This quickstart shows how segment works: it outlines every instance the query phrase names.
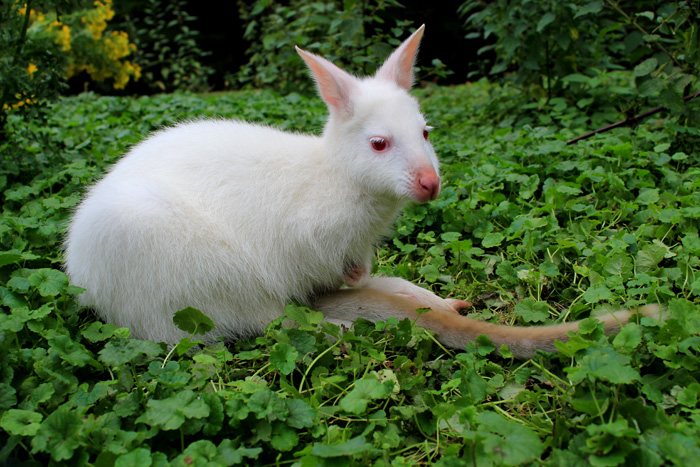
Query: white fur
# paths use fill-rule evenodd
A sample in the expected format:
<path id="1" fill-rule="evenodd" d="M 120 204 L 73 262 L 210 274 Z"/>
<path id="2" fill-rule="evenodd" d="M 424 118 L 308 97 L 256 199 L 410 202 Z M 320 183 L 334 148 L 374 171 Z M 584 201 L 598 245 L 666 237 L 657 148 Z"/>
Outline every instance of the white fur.
<path id="1" fill-rule="evenodd" d="M 365 283 L 373 247 L 388 233 L 405 200 L 428 201 L 439 193 L 438 162 L 431 144 L 422 136 L 426 125 L 416 100 L 407 93 L 413 78 L 412 68 L 423 27 L 396 49 L 374 78 L 356 79 L 318 56 L 301 51 L 329 108 L 329 118 L 321 137 L 295 134 L 238 121 L 210 120 L 188 122 L 157 132 L 132 149 L 88 193 L 71 220 L 65 247 L 65 267 L 73 283 L 86 289 L 79 297 L 81 304 L 94 308 L 103 320 L 132 329 L 132 336 L 174 343 L 185 335 L 172 322 L 173 313 L 188 306 L 198 307 L 215 321 L 216 329 L 205 338 L 236 338 L 260 333 L 268 323 L 281 315 L 287 300 L 311 300 L 317 293 L 335 290 L 345 283 Z M 379 136 L 390 142 L 387 150 L 379 153 L 372 149 L 370 141 Z M 348 271 L 359 267 L 364 280 L 357 281 Z"/>

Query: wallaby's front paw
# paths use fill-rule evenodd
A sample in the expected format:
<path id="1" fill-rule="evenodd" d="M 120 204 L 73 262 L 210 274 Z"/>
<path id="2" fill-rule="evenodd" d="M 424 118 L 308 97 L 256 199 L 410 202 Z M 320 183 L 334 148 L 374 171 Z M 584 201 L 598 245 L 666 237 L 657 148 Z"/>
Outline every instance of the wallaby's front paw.
<path id="1" fill-rule="evenodd" d="M 344 277 L 344 281 L 345 285 L 352 287 L 360 287 L 364 285 L 367 281 L 369 277 L 369 269 L 364 265 L 351 265 L 345 272 Z"/>

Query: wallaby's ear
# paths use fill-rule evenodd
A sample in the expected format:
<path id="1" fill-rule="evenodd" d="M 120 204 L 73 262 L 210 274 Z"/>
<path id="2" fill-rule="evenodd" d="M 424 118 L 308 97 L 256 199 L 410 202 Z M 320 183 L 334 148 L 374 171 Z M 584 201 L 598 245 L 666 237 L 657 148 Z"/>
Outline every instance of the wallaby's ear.
<path id="1" fill-rule="evenodd" d="M 424 31 L 425 25 L 422 25 L 392 53 L 375 75 L 378 78 L 393 81 L 402 88 L 409 90 L 413 86 L 414 76 L 413 70 L 420 41 Z"/>
<path id="2" fill-rule="evenodd" d="M 335 110 L 345 117 L 352 115 L 353 110 L 352 101 L 352 95 L 354 91 L 356 79 L 352 76 L 329 61 L 321 57 L 296 47 L 296 50 L 304 60 L 311 71 L 312 75 L 316 82 L 319 93 L 331 110 Z"/>

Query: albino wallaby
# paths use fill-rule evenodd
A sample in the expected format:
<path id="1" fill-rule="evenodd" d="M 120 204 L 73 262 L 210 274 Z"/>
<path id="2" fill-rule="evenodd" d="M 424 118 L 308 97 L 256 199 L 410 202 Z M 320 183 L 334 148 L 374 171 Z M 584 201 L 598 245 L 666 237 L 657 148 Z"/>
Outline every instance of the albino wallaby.
<path id="1" fill-rule="evenodd" d="M 357 318 L 416 317 L 416 308 L 432 308 L 417 319 L 419 324 L 434 331 L 448 345 L 459 348 L 485 333 L 497 344 L 508 344 L 517 356 L 526 358 L 539 349 L 553 350 L 553 339 L 566 340 L 566 331 L 576 329 L 577 323 L 545 327 L 521 328 L 498 326 L 460 316 L 455 309 L 464 305 L 458 300 L 445 300 L 400 278 L 369 277 L 373 248 L 389 231 L 406 199 L 422 203 L 435 199 L 440 191 L 438 161 L 428 137 L 429 129 L 416 101 L 408 92 L 412 85 L 415 57 L 423 30 L 422 26 L 400 45 L 372 78 L 357 79 L 321 57 L 299 49 L 330 112 L 322 136 L 294 134 L 238 121 L 210 120 L 188 122 L 157 132 L 130 150 L 88 194 L 72 218 L 65 247 L 65 267 L 73 283 L 86 289 L 79 299 L 83 305 L 93 307 L 103 320 L 130 328 L 134 337 L 174 343 L 186 335 L 171 322 L 174 312 L 188 306 L 199 308 L 215 321 L 216 328 L 203 339 L 233 339 L 262 333 L 266 324 L 283 315 L 285 302 L 295 299 L 308 302 L 326 314 L 328 320 L 350 324 Z M 629 311 L 607 319 L 611 333 L 628 320 Z"/>

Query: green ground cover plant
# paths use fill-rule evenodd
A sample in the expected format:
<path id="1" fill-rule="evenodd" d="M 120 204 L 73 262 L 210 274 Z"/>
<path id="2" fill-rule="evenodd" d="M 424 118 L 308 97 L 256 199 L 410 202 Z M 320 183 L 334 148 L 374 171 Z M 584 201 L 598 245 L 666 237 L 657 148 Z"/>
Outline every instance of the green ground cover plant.
<path id="1" fill-rule="evenodd" d="M 180 119 L 219 116 L 267 123 L 281 128 L 319 132 L 326 112 L 321 100 L 257 91 L 209 95 L 177 94 L 135 98 L 99 97 L 90 93 L 64 99 L 51 107 L 46 123 L 9 114 L 0 170 L 3 209 L 0 224 L 0 464 L 125 466 L 194 465 L 463 465 L 638 466 L 692 465 L 700 455 L 700 313 L 700 135 L 697 104 L 689 103 L 685 114 L 659 114 L 633 128 L 620 128 L 568 146 L 565 141 L 586 131 L 587 116 L 561 99 L 534 103 L 512 88 L 480 82 L 469 85 L 416 91 L 435 132 L 430 136 L 443 162 L 444 189 L 439 199 L 427 205 L 410 206 L 397 222 L 397 231 L 377 253 L 375 272 L 403 276 L 437 292 L 472 301 L 471 315 L 504 324 L 536 325 L 585 318 L 576 334 L 554 354 L 542 353 L 522 363 L 484 337 L 461 351 L 448 350 L 410 321 L 359 322 L 345 334 L 303 306 L 289 305 L 286 316 L 297 324 L 287 327 L 276 321 L 257 339 L 205 347 L 190 339 L 171 349 L 161 344 L 128 338 L 129 330 L 96 321 L 89 311 L 77 308 L 72 295 L 79 292 L 61 271 L 60 244 L 68 217 L 86 187 L 126 150 L 149 132 Z M 618 336 L 605 337 L 593 316 L 607 309 L 653 302 L 664 303 L 665 323 L 645 318 L 626 326 Z M 176 315 L 176 323 L 193 334 L 212 324 L 196 310 L 186 309 Z M 597 120 L 614 121 L 620 116 L 606 113 Z"/>

